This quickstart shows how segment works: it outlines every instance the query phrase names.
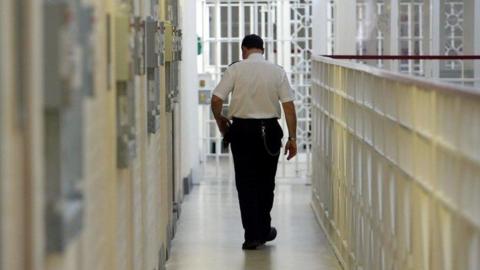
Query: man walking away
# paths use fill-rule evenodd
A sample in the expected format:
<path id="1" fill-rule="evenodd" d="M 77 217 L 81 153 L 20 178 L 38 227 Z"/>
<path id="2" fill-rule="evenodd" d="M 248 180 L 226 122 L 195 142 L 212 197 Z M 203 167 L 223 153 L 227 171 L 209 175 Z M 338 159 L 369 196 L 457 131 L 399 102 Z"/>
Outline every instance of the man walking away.
<path id="1" fill-rule="evenodd" d="M 263 244 L 276 238 L 277 232 L 275 228 L 271 226 L 271 212 L 274 199 L 275 177 L 279 156 L 281 151 L 283 132 L 278 122 L 281 115 L 281 104 L 283 108 L 288 128 L 289 136 L 285 146 L 285 154 L 289 160 L 297 154 L 296 135 L 296 116 L 294 102 L 294 94 L 283 68 L 265 60 L 264 55 L 263 41 L 258 35 L 248 35 L 243 39 L 241 47 L 243 61 L 232 64 L 225 72 L 222 79 L 214 91 L 211 104 L 212 110 L 218 126 L 225 140 L 230 141 L 234 162 L 236 186 L 238 193 L 245 240 L 242 249 L 255 249 Z M 222 116 L 222 108 L 224 100 L 232 93 L 228 116 Z"/>

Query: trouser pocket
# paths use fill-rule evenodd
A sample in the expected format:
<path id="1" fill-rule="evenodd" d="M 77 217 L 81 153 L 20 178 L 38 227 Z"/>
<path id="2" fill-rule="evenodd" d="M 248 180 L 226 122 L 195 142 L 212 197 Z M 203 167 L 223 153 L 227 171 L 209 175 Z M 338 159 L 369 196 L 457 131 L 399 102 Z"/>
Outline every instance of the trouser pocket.
<path id="1" fill-rule="evenodd" d="M 280 151 L 282 144 L 283 131 L 278 123 L 279 122 L 275 122 L 270 124 L 262 125 L 262 136 L 264 141 L 264 145 L 268 154 L 273 155 L 278 155 Z"/>

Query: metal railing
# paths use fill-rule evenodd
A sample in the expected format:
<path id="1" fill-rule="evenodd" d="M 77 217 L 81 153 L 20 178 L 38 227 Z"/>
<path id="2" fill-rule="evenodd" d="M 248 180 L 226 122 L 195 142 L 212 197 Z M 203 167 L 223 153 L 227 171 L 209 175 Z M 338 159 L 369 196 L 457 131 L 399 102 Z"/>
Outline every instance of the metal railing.
<path id="1" fill-rule="evenodd" d="M 480 55 L 323 55 L 326 57 L 341 60 L 347 60 L 396 72 L 437 80 L 444 82 L 471 87 L 480 85 Z"/>
<path id="2" fill-rule="evenodd" d="M 442 83 L 383 70 L 361 64 L 346 62 L 323 57 L 314 57 L 312 65 L 312 162 L 313 208 L 339 259 L 345 269 L 480 269 L 480 95 L 476 89 Z"/>

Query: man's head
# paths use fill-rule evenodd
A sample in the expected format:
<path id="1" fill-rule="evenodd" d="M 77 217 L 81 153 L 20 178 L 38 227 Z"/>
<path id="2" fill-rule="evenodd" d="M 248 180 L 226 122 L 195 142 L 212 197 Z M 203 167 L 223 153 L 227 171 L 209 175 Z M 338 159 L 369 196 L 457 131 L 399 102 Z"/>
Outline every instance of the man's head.
<path id="1" fill-rule="evenodd" d="M 253 34 L 252 34 L 244 37 L 244 38 L 241 45 L 243 59 L 247 59 L 250 54 L 255 53 L 263 53 L 264 52 L 263 41 L 261 37 L 257 35 Z"/>

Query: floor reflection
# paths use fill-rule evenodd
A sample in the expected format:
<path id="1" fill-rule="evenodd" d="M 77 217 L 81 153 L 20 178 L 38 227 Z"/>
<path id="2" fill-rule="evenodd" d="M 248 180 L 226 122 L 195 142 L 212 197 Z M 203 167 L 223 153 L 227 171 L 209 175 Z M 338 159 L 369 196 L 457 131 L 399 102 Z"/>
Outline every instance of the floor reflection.
<path id="1" fill-rule="evenodd" d="M 242 270 L 255 270 L 259 269 L 266 270 L 271 270 L 275 269 L 273 264 L 272 255 L 275 249 L 275 246 L 271 246 L 267 245 L 262 247 L 258 250 L 244 251 L 244 255 L 243 266 Z"/>
<path id="2" fill-rule="evenodd" d="M 186 196 L 182 208 L 182 212 L 173 244 L 170 258 L 167 264 L 167 270 L 337 270 L 341 269 L 324 235 L 316 221 L 310 207 L 311 195 L 311 187 L 301 184 L 278 184 L 276 188 L 275 204 L 272 212 L 273 224 L 278 230 L 278 238 L 257 250 L 251 251 L 245 251 L 240 248 L 244 240 L 236 189 L 233 180 L 212 178 L 195 187 L 190 195 Z"/>

